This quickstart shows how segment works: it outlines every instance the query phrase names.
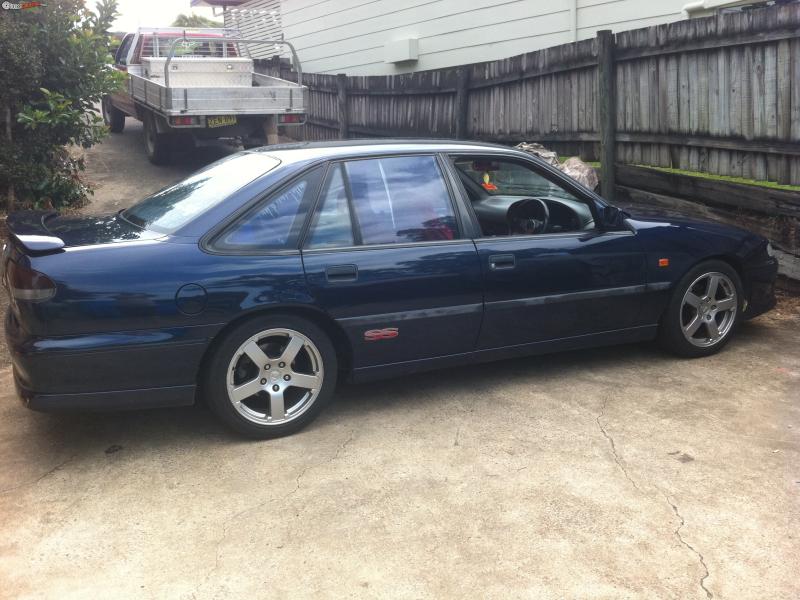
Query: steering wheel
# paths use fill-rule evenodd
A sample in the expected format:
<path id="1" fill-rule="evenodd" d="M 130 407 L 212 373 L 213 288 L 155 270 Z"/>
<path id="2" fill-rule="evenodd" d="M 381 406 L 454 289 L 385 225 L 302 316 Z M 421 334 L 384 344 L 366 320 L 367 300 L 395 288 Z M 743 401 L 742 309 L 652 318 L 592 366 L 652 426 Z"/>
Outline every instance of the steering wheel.
<path id="1" fill-rule="evenodd" d="M 510 206 L 507 212 L 507 219 L 510 235 L 523 235 L 545 233 L 549 224 L 550 214 L 549 209 L 547 204 L 544 200 L 537 198 L 528 198 L 517 201 Z"/>

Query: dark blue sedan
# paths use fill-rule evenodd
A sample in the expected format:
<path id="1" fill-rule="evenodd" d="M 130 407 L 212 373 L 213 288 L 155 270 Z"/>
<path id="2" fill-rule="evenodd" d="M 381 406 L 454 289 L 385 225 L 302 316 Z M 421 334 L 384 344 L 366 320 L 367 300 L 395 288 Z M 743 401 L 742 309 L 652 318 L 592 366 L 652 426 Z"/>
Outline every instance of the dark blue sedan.
<path id="1" fill-rule="evenodd" d="M 701 357 L 719 351 L 731 338 L 739 322 L 772 308 L 777 264 L 767 240 L 745 231 L 713 224 L 634 219 L 531 155 L 495 145 L 436 141 L 357 141 L 340 143 L 276 146 L 234 154 L 112 216 L 96 217 L 24 212 L 8 217 L 10 241 L 3 253 L 4 280 L 12 300 L 5 326 L 19 394 L 29 407 L 37 410 L 134 408 L 188 405 L 202 398 L 226 424 L 251 437 L 272 437 L 296 431 L 311 421 L 332 397 L 338 378 L 362 380 L 514 356 L 655 339 L 680 356 Z"/>

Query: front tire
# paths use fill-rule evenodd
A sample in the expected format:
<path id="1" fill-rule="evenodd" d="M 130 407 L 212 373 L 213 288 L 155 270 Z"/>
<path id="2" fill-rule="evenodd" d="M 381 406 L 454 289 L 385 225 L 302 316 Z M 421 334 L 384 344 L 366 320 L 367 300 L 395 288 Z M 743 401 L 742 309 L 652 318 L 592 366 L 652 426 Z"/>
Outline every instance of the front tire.
<path id="1" fill-rule="evenodd" d="M 680 356 L 692 358 L 707 356 L 717 353 L 729 342 L 739 323 L 743 309 L 744 292 L 740 276 L 729 264 L 718 260 L 710 260 L 697 265 L 688 272 L 676 286 L 660 324 L 659 340 L 663 347 Z"/>
<path id="2" fill-rule="evenodd" d="M 222 421 L 237 432 L 248 437 L 264 439 L 284 436 L 298 431 L 315 419 L 332 397 L 336 384 L 338 366 L 334 347 L 325 332 L 315 324 L 297 316 L 277 314 L 253 318 L 239 325 L 226 334 L 215 347 L 205 369 L 201 382 L 201 394 L 213 411 Z"/>
<path id="3" fill-rule="evenodd" d="M 113 106 L 110 97 L 105 96 L 101 102 L 102 117 L 106 126 L 108 126 L 112 133 L 122 133 L 125 125 L 125 113 Z"/>

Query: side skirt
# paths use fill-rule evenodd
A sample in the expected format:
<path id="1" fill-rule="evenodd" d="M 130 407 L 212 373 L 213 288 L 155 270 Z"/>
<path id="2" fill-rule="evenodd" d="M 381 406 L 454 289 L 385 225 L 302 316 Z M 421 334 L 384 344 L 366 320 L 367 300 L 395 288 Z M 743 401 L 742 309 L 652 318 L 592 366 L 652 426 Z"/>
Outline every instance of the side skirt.
<path id="1" fill-rule="evenodd" d="M 524 356 L 552 353 L 587 348 L 654 340 L 657 334 L 658 324 L 649 325 L 558 339 L 477 351 L 404 362 L 379 365 L 354 369 L 350 375 L 350 382 L 362 382 L 455 366 L 500 360 Z"/>

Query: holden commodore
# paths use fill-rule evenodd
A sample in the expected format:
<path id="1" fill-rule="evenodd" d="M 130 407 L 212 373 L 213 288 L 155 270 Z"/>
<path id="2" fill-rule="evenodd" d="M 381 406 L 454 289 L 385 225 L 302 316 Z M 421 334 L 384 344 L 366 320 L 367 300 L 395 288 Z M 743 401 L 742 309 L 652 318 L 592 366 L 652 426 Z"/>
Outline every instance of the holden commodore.
<path id="1" fill-rule="evenodd" d="M 8 217 L 9 241 L 3 253 L 3 279 L 12 300 L 5 324 L 16 387 L 26 406 L 36 410 L 137 408 L 188 405 L 203 399 L 226 424 L 244 435 L 269 438 L 297 431 L 321 413 L 342 377 L 357 381 L 507 357 L 655 339 L 681 357 L 703 357 L 719 351 L 731 338 L 740 322 L 772 308 L 777 264 L 766 238 L 719 224 L 633 218 L 533 156 L 500 146 L 468 142 L 373 140 L 276 146 L 231 155 L 123 210 L 108 216 L 61 216 L 55 213 L 21 212 Z"/>

